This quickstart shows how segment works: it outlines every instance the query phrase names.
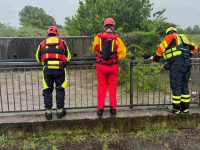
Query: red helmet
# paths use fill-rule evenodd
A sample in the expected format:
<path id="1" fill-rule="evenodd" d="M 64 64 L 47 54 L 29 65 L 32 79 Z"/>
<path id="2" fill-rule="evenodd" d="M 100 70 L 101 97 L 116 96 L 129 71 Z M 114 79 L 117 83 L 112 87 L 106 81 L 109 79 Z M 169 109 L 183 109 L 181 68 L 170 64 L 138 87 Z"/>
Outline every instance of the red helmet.
<path id="1" fill-rule="evenodd" d="M 104 22 L 103 28 L 104 27 L 107 25 L 113 25 L 115 27 L 116 26 L 115 22 L 113 18 L 106 18 Z"/>
<path id="2" fill-rule="evenodd" d="M 48 36 L 50 34 L 56 34 L 54 35 L 58 36 L 58 28 L 55 26 L 49 26 L 47 32 Z"/>

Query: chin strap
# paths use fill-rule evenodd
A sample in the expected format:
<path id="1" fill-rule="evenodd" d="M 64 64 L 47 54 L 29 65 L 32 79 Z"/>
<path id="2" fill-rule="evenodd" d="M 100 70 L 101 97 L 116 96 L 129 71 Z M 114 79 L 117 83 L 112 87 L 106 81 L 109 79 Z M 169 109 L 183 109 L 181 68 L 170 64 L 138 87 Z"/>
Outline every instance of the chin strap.
<path id="1" fill-rule="evenodd" d="M 114 33 L 113 29 L 109 27 L 106 29 L 106 33 Z"/>

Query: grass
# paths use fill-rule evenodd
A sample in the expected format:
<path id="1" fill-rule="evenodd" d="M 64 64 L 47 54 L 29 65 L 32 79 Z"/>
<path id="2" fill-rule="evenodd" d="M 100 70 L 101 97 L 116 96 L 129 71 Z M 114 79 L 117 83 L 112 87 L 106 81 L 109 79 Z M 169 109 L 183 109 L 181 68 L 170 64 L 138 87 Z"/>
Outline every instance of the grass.
<path id="1" fill-rule="evenodd" d="M 200 44 L 200 40 L 198 39 L 200 39 L 200 35 L 198 34 L 195 34 L 191 35 L 187 35 L 187 36 L 189 40 L 194 42 L 198 44 Z"/>
<path id="2" fill-rule="evenodd" d="M 139 130 L 135 132 L 132 131 L 127 133 L 119 132 L 117 130 L 113 130 L 109 132 L 102 132 L 102 129 L 90 132 L 80 129 L 69 132 L 64 133 L 66 134 L 61 134 L 61 132 L 55 133 L 50 133 L 49 135 L 42 137 L 30 137 L 26 139 L 24 138 L 19 138 L 17 139 L 13 137 L 14 138 L 9 138 L 5 136 L 0 136 L 0 148 L 8 148 L 30 149 L 59 149 L 60 146 L 66 145 L 66 143 L 71 144 L 79 144 L 83 143 L 89 139 L 93 139 L 102 143 L 102 149 L 107 149 L 110 142 L 111 143 L 118 143 L 119 141 L 123 141 L 127 135 L 135 139 L 142 139 L 146 141 L 147 140 L 156 141 L 162 137 L 166 137 L 172 133 L 180 136 L 180 134 L 179 130 L 175 129 L 168 128 L 160 126 L 160 124 L 156 124 L 149 128 L 143 130 Z M 197 130 L 200 131 L 200 125 L 198 125 Z"/>
<path id="3" fill-rule="evenodd" d="M 110 144 L 116 145 L 120 143 L 126 142 L 127 139 L 131 141 L 142 141 L 146 141 L 151 143 L 155 143 L 159 145 L 164 145 L 167 149 L 169 146 L 168 142 L 164 140 L 171 138 L 172 135 L 174 139 L 181 139 L 182 135 L 182 130 L 178 130 L 175 125 L 170 127 L 166 119 L 160 122 L 157 121 L 153 122 L 145 122 L 141 121 L 140 128 L 137 128 L 137 130 L 133 129 L 134 124 L 127 124 L 127 121 L 124 120 L 124 123 L 120 122 L 116 122 L 108 128 L 100 124 L 99 124 L 91 130 L 87 130 L 83 128 L 78 128 L 71 130 L 58 130 L 56 129 L 43 136 L 29 136 L 21 138 L 15 138 L 13 133 L 12 136 L 6 136 L 2 133 L 0 137 L 0 149 L 28 149 L 26 150 L 33 149 L 50 149 L 54 150 L 61 149 L 67 146 L 78 146 L 82 149 L 82 145 L 90 146 L 94 146 L 99 144 L 103 150 L 109 149 Z M 200 132 L 200 123 L 194 126 L 191 130 L 195 131 L 199 136 Z M 184 126 L 187 128 L 190 126 Z"/>

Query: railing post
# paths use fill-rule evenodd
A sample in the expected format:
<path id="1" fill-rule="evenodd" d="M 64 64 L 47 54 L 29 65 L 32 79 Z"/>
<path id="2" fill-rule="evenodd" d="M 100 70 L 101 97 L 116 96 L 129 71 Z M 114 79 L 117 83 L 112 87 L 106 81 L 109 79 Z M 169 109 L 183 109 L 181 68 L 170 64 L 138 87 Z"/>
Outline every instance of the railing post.
<path id="1" fill-rule="evenodd" d="M 134 58 L 133 54 L 134 56 L 133 52 L 132 52 L 130 64 L 130 109 L 134 108 L 133 107 L 133 63 Z M 135 51 L 135 50 L 134 49 L 134 51 Z"/>

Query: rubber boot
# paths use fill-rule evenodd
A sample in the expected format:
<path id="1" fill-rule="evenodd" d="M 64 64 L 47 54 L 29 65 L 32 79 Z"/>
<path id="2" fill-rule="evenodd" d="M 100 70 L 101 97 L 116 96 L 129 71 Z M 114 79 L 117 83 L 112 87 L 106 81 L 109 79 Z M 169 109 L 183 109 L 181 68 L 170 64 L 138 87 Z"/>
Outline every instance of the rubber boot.
<path id="1" fill-rule="evenodd" d="M 103 109 L 98 109 L 97 111 L 97 115 L 99 119 L 101 119 L 103 115 Z"/>
<path id="2" fill-rule="evenodd" d="M 189 113 L 189 104 L 191 103 L 187 102 L 188 103 L 184 102 L 181 102 L 181 113 L 187 113 L 185 114 Z"/>
<path id="3" fill-rule="evenodd" d="M 172 106 L 168 106 L 167 109 L 168 112 L 176 114 L 180 114 L 181 110 L 180 112 L 180 104 L 172 104 Z"/>
<path id="4" fill-rule="evenodd" d="M 116 109 L 113 109 L 113 107 L 110 107 L 110 113 L 112 117 L 116 117 Z"/>
<path id="5" fill-rule="evenodd" d="M 60 119 L 66 115 L 66 110 L 63 108 L 59 109 L 57 109 L 57 119 Z"/>
<path id="6" fill-rule="evenodd" d="M 47 120 L 51 120 L 52 118 L 52 110 L 50 109 L 46 109 L 45 113 L 45 117 Z"/>

